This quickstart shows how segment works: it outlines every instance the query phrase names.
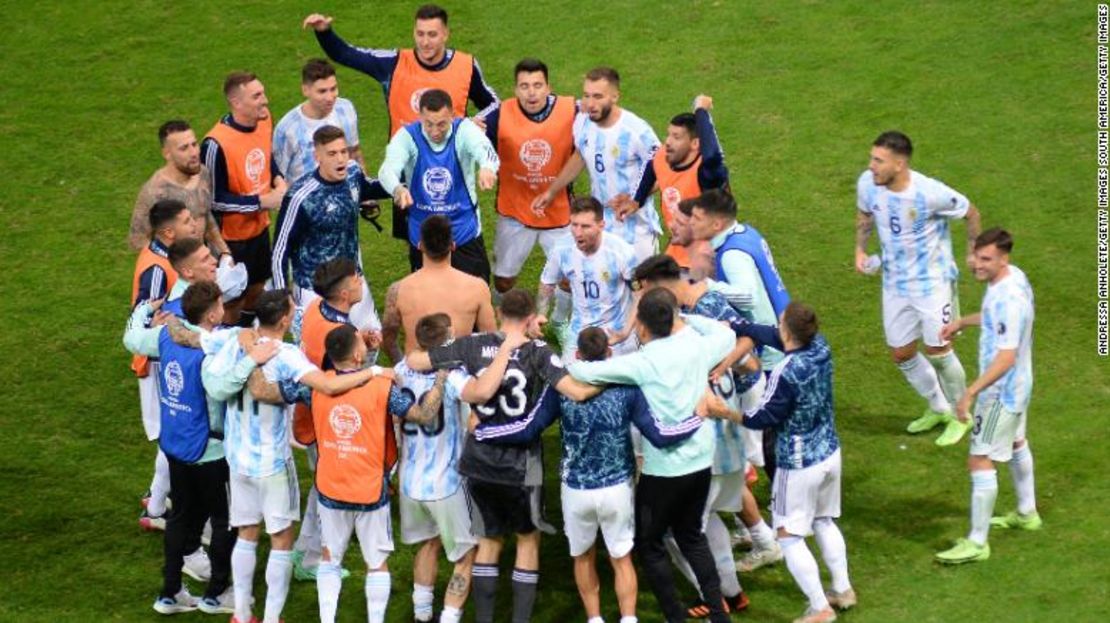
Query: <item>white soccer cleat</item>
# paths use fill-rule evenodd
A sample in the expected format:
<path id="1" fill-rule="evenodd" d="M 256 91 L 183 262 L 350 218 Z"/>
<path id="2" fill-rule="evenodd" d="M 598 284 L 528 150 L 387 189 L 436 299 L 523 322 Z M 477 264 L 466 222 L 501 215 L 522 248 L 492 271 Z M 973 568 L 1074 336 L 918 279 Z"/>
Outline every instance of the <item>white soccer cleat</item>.
<path id="1" fill-rule="evenodd" d="M 753 550 L 744 555 L 736 564 L 737 571 L 743 573 L 750 573 L 762 567 L 779 562 L 783 559 L 783 553 L 780 545 L 776 542 L 772 547 L 764 549 Z"/>
<path id="2" fill-rule="evenodd" d="M 207 614 L 234 614 L 234 593 L 233 586 L 229 585 L 225 591 L 216 598 L 206 597 L 201 598 L 197 604 L 198 609 Z"/>
<path id="3" fill-rule="evenodd" d="M 200 582 L 208 582 L 211 576 L 211 564 L 208 556 L 203 548 L 198 548 L 196 551 L 184 557 L 183 572 L 187 575 Z"/>
<path id="4" fill-rule="evenodd" d="M 157 598 L 153 605 L 153 609 L 160 614 L 168 615 L 193 611 L 197 609 L 197 599 L 191 595 L 186 587 L 183 584 L 181 588 L 172 598 L 161 597 Z"/>

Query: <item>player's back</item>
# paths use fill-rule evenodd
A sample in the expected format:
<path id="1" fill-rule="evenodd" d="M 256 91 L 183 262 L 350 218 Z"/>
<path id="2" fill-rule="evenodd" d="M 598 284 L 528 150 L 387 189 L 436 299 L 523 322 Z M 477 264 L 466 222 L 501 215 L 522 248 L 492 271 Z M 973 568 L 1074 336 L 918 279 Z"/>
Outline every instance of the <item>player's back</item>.
<path id="1" fill-rule="evenodd" d="M 460 400 L 456 388 L 456 379 L 452 379 L 445 385 L 443 400 L 435 421 L 425 425 L 418 425 L 407 421 L 402 423 L 400 443 L 401 448 L 400 479 L 402 493 L 411 499 L 426 501 L 432 501 L 449 497 L 459 488 L 460 480 L 457 465 L 466 435 L 466 419 L 470 412 Z M 419 402 L 435 383 L 435 373 L 414 371 L 403 361 L 394 366 L 396 386 Z"/>
<path id="2" fill-rule="evenodd" d="M 576 402 L 564 397 L 560 398 L 563 455 L 560 463 L 561 479 L 567 486 L 577 489 L 594 489 L 620 484 L 632 476 L 635 464 L 630 429 L 631 421 L 631 407 L 640 390 L 634 386 L 609 386 L 595 397 L 584 402 Z"/>
<path id="3" fill-rule="evenodd" d="M 489 304 L 490 294 L 488 286 L 480 279 L 451 267 L 437 267 L 433 269 L 423 268 L 407 276 L 398 282 L 396 306 L 401 317 L 406 337 L 405 354 L 411 352 L 416 346 L 414 338 L 416 325 L 421 318 L 429 314 L 444 313 L 450 317 L 453 332 L 456 337 L 469 336 L 477 325 L 483 305 Z"/>

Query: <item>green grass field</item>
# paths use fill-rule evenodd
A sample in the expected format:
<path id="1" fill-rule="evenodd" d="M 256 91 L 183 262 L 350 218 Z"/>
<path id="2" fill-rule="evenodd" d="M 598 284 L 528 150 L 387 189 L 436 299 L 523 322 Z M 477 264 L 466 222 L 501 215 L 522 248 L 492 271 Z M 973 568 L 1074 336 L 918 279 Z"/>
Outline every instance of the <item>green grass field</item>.
<path id="1" fill-rule="evenodd" d="M 860 604 L 844 621 L 1089 621 L 1105 617 L 1110 587 L 1107 458 L 1103 444 L 1110 387 L 1107 362 L 1095 356 L 1094 255 L 1095 4 L 1091 3 L 837 2 L 768 3 L 627 1 L 503 3 L 451 1 L 452 44 L 475 54 L 499 95 L 511 96 L 511 67 L 524 55 L 547 61 L 557 93 L 579 93 L 581 74 L 598 63 L 619 67 L 625 83 L 622 103 L 664 132 L 666 121 L 701 92 L 709 93 L 744 218 L 765 233 L 792 294 L 815 305 L 835 353 L 838 422 L 844 445 L 843 527 Z M 202 133 L 225 111 L 219 85 L 227 71 L 248 67 L 262 76 L 276 117 L 299 102 L 299 66 L 321 51 L 299 22 L 312 9 L 333 13 L 338 33 L 358 45 L 408 46 L 415 3 L 170 3 L 135 1 L 21 3 L 3 0 L 1 144 L 5 183 L 0 186 L 0 303 L 3 400 L 0 404 L 0 621 L 154 621 L 150 606 L 160 586 L 161 539 L 138 533 L 135 522 L 154 452 L 140 428 L 135 386 L 121 342 L 135 257 L 126 246 L 127 222 L 138 187 L 161 164 L 155 134 L 160 122 L 180 116 Z M 908 437 L 901 429 L 923 406 L 888 359 L 879 322 L 879 282 L 851 271 L 855 182 L 874 136 L 888 128 L 902 128 L 917 144 L 916 168 L 966 193 L 984 214 L 984 226 L 1005 225 L 1017 239 L 1013 260 L 1028 273 L 1037 295 L 1036 384 L 1029 423 L 1044 532 L 992 535 L 992 560 L 966 568 L 939 568 L 931 554 L 966 531 L 969 483 L 964 466 L 966 446 L 941 451 L 929 437 Z M 583 620 L 563 538 L 545 539 L 537 622 Z M 752 600 L 750 621 L 789 621 L 804 609 L 803 599 L 783 566 L 742 578 Z M 372 169 L 380 163 L 387 128 L 381 91 L 368 77 L 342 69 L 341 90 L 360 109 L 364 153 Z M 363 249 L 379 306 L 386 286 L 408 270 L 401 244 L 364 227 Z M 411 549 L 397 546 L 389 621 L 410 617 Z M 315 618 L 315 587 L 297 583 L 284 610 L 287 621 Z M 360 580 L 346 581 L 340 620 L 365 620 Z M 960 283 L 964 312 L 977 310 L 983 289 L 964 273 Z M 969 373 L 976 367 L 976 332 L 957 342 Z M 1006 511 L 1014 503 L 1007 470 L 1001 468 L 998 508 Z M 645 586 L 639 614 L 646 622 L 660 619 Z M 533 288 L 541 262 L 537 251 L 520 281 Z M 609 621 L 617 612 L 611 590 L 602 596 Z M 557 437 L 551 437 L 548 465 L 555 466 Z M 353 549 L 347 566 L 362 569 Z M 260 570 L 255 595 L 265 593 Z"/>

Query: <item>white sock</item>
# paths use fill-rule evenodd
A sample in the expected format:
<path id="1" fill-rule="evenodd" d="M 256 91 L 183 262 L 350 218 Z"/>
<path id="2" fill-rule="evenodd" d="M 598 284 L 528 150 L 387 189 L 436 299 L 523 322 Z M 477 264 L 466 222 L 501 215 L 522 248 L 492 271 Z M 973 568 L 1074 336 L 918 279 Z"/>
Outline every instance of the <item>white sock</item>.
<path id="1" fill-rule="evenodd" d="M 1027 440 L 1022 447 L 1013 452 L 1009 465 L 1012 479 L 1017 499 L 1017 507 L 1019 514 L 1028 515 L 1036 511 L 1034 480 L 1033 459 L 1029 445 Z"/>
<path id="2" fill-rule="evenodd" d="M 235 616 L 240 621 L 250 621 L 252 616 L 251 607 L 253 587 L 253 578 L 256 564 L 257 542 L 252 542 L 239 538 L 234 545 L 231 558 L 231 566 L 234 590 L 235 604 Z"/>
<path id="3" fill-rule="evenodd" d="M 798 585 L 809 601 L 811 611 L 821 611 L 827 609 L 829 605 L 822 586 L 817 562 L 808 548 L 803 538 L 796 536 L 790 536 L 779 539 L 788 569 Z"/>
<path id="4" fill-rule="evenodd" d="M 309 491 L 303 519 L 294 549 L 305 554 L 301 562 L 302 567 L 310 569 L 319 565 L 322 552 L 322 547 L 320 537 L 320 521 L 318 511 L 318 493 L 316 487 L 312 486 Z"/>
<path id="5" fill-rule="evenodd" d="M 434 586 L 423 585 L 414 583 L 413 588 L 412 599 L 414 607 L 414 618 L 418 621 L 431 621 L 433 616 Z"/>
<path id="6" fill-rule="evenodd" d="M 775 544 L 775 535 L 771 528 L 767 525 L 765 521 L 761 518 L 758 523 L 752 526 L 747 526 L 751 535 L 753 544 L 753 549 L 758 551 L 772 549 Z"/>
<path id="7" fill-rule="evenodd" d="M 624 616 L 620 619 L 620 623 L 638 623 L 638 618 L 633 615 L 627 615 L 629 616 Z"/>
<path id="8" fill-rule="evenodd" d="M 820 549 L 823 560 L 829 570 L 831 578 L 831 588 L 838 593 L 843 593 L 851 588 L 848 573 L 846 546 L 843 536 L 835 522 L 829 517 L 816 518 L 813 524 L 815 539 Z"/>
<path id="9" fill-rule="evenodd" d="M 928 401 L 930 409 L 936 412 L 946 412 L 951 410 L 950 404 L 946 398 L 940 385 L 937 373 L 922 354 L 918 352 L 909 360 L 897 364 L 912 387 L 923 397 Z"/>
<path id="10" fill-rule="evenodd" d="M 971 527 L 968 539 L 980 545 L 986 544 L 991 520 L 998 489 L 996 469 L 989 470 L 979 470 L 971 472 L 972 487 L 971 502 Z"/>
<path id="11" fill-rule="evenodd" d="M 935 356 L 927 355 L 928 360 L 936 371 L 941 388 L 950 404 L 956 404 L 961 400 L 966 390 L 967 381 L 965 371 L 958 357 L 952 349 L 943 354 Z"/>
<path id="12" fill-rule="evenodd" d="M 459 609 L 452 606 L 444 606 L 440 616 L 440 623 L 459 623 L 462 616 L 462 610 Z"/>
<path id="13" fill-rule="evenodd" d="M 604 619 L 600 616 L 596 616 L 588 619 L 587 623 L 604 623 Z"/>
<path id="14" fill-rule="evenodd" d="M 383 623 L 391 589 L 391 579 L 389 571 L 372 571 L 367 573 L 365 584 L 365 591 L 367 603 L 367 609 L 368 623 Z"/>
<path id="15" fill-rule="evenodd" d="M 665 547 L 675 567 L 690 584 L 693 587 L 700 593 L 700 588 L 692 569 L 687 561 L 680 551 L 674 538 L 668 533 L 664 540 Z"/>
<path id="16" fill-rule="evenodd" d="M 713 554 L 720 582 L 720 588 L 723 596 L 727 598 L 736 597 L 742 590 L 739 580 L 729 534 L 727 527 L 717 513 L 711 512 L 707 522 L 705 532 L 710 550 Z"/>
<path id="17" fill-rule="evenodd" d="M 292 571 L 292 552 L 288 550 L 271 550 L 268 560 L 266 571 L 266 577 L 267 589 L 263 623 L 279 623 L 281 614 L 287 598 Z"/>
<path id="18" fill-rule="evenodd" d="M 557 286 L 554 297 L 555 302 L 554 309 L 551 320 L 557 323 L 564 323 L 569 321 L 571 315 L 572 301 L 570 293 L 564 291 Z"/>
<path id="19" fill-rule="evenodd" d="M 338 604 L 342 581 L 339 563 L 329 562 L 320 562 L 317 572 L 317 584 L 319 611 L 321 623 L 334 623 Z"/>
<path id="20" fill-rule="evenodd" d="M 154 471 L 152 481 L 150 485 L 150 497 L 148 501 L 147 510 L 148 515 L 155 517 L 163 516 L 166 511 L 166 500 L 170 492 L 170 481 L 168 460 L 160 448 L 158 448 L 154 464 Z"/>

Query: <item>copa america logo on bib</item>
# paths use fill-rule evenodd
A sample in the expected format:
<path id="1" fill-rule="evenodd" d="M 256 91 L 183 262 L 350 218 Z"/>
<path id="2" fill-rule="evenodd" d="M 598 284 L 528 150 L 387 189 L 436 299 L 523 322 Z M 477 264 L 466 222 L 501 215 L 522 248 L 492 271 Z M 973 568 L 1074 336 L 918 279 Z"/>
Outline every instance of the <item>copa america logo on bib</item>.
<path id="1" fill-rule="evenodd" d="M 167 389 L 172 397 L 176 398 L 184 389 L 184 377 L 182 369 L 177 361 L 172 361 L 167 364 L 163 370 L 163 374 Z"/>
<path id="2" fill-rule="evenodd" d="M 245 159 L 245 171 L 248 178 L 257 189 L 261 182 L 261 177 L 266 165 L 266 157 L 264 152 L 259 148 L 255 148 L 248 153 Z"/>
<path id="3" fill-rule="evenodd" d="M 522 144 L 519 151 L 519 156 L 520 160 L 530 172 L 537 173 L 550 161 L 553 151 L 551 145 L 546 141 L 542 139 L 530 139 Z"/>
<path id="4" fill-rule="evenodd" d="M 453 178 L 451 172 L 447 169 L 443 167 L 433 167 L 426 170 L 423 175 L 422 182 L 424 189 L 433 201 L 440 202 L 445 200 L 453 185 Z"/>
<path id="5" fill-rule="evenodd" d="M 661 193 L 664 206 L 673 213 L 678 211 L 678 205 L 682 199 L 681 193 L 678 188 L 671 186 L 665 188 Z"/>
<path id="6" fill-rule="evenodd" d="M 334 433 L 341 439 L 350 439 L 361 429 L 362 421 L 358 411 L 352 406 L 345 404 L 341 404 L 334 407 L 330 412 L 328 417 L 329 423 Z"/>
<path id="7" fill-rule="evenodd" d="M 414 91 L 411 96 L 410 101 L 410 105 L 413 112 L 418 113 L 420 112 L 420 100 L 423 94 L 432 89 L 428 88 L 422 88 Z"/>

